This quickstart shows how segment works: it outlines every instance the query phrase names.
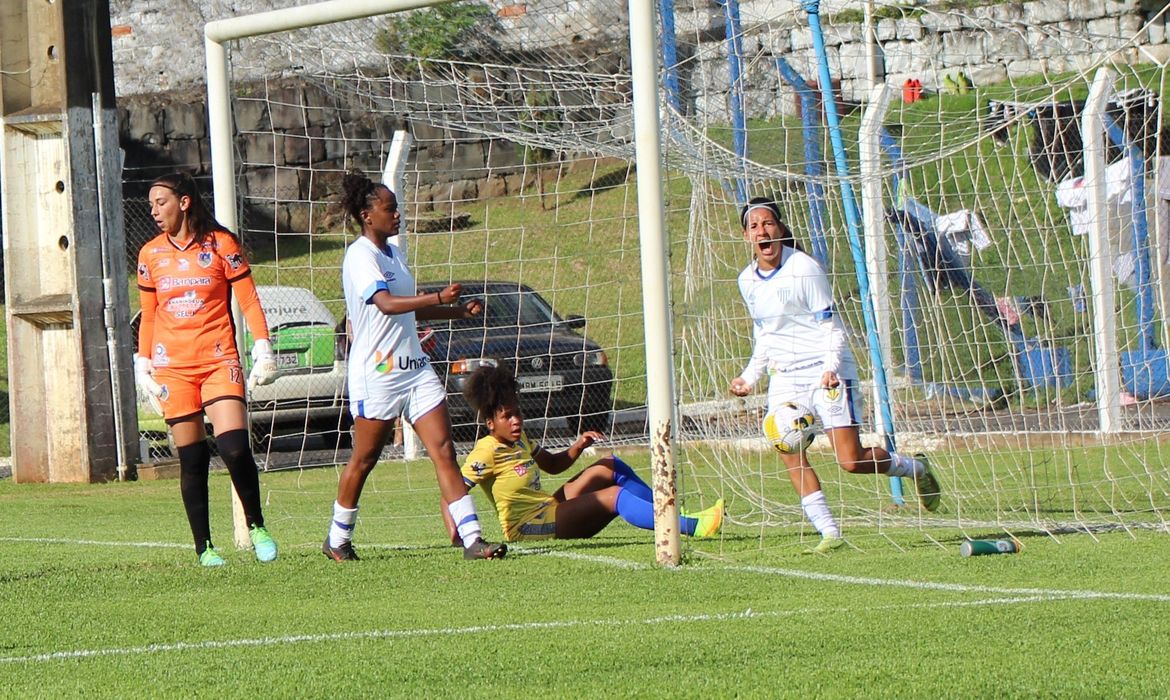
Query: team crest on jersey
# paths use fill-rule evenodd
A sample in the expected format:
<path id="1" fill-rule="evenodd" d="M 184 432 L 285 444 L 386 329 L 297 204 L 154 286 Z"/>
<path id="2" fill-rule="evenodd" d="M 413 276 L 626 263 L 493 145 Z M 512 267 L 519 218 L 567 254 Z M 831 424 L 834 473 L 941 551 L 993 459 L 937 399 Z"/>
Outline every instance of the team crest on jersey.
<path id="1" fill-rule="evenodd" d="M 380 351 L 375 351 L 375 370 L 381 374 L 387 374 L 393 370 L 394 366 L 392 354 L 384 356 Z"/>
<path id="2" fill-rule="evenodd" d="M 514 470 L 519 477 L 523 477 L 527 475 L 529 468 L 529 463 L 521 463 L 515 466 Z"/>
<path id="3" fill-rule="evenodd" d="M 226 256 L 226 261 L 233 270 L 238 270 L 244 263 L 242 255 L 239 253 L 233 253 Z"/>
<path id="4" fill-rule="evenodd" d="M 197 263 L 200 267 L 204 268 L 208 268 L 212 263 L 212 253 L 208 252 L 200 252 L 197 256 Z"/>
<path id="5" fill-rule="evenodd" d="M 144 264 L 138 264 L 138 273 L 141 278 L 149 282 L 150 278 L 149 268 Z"/>

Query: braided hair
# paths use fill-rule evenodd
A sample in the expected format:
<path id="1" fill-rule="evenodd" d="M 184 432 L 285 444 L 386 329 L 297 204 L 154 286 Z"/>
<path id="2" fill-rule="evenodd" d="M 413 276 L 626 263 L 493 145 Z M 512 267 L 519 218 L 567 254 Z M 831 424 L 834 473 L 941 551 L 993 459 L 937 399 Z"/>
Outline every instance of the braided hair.
<path id="1" fill-rule="evenodd" d="M 354 170 L 345 174 L 342 181 L 342 194 L 340 202 L 341 207 L 360 225 L 362 224 L 361 213 L 371 207 L 377 200 L 379 189 L 386 186 L 374 182 L 359 171 Z"/>

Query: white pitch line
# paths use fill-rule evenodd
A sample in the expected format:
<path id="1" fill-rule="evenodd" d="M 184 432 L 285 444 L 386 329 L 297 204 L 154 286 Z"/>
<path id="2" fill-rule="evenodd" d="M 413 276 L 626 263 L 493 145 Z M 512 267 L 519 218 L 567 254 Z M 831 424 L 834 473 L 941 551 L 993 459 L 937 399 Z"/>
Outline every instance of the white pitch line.
<path id="1" fill-rule="evenodd" d="M 751 566 L 724 566 L 720 570 L 756 573 L 811 580 L 880 587 L 896 587 L 953 592 L 1005 595 L 1050 596 L 1066 599 L 1109 599 L 1156 602 L 1170 602 L 1170 595 L 1082 590 L 996 587 L 991 586 L 919 581 L 904 579 L 888 579 L 851 576 L 771 567 Z"/>
<path id="2" fill-rule="evenodd" d="M 0 542 L 89 546 L 179 549 L 192 549 L 194 545 L 177 543 L 159 542 L 136 542 L 118 541 L 84 540 L 61 538 L 16 537 L 0 537 Z M 401 551 L 436 549 L 441 545 L 406 545 L 384 544 L 363 544 L 362 548 L 388 550 L 403 550 Z M 303 547 L 320 547 L 318 543 L 301 545 Z"/>
<path id="3" fill-rule="evenodd" d="M 13 537 L 0 537 L 0 541 L 18 543 L 51 544 L 95 546 L 148 548 L 171 548 L 188 549 L 193 545 L 159 542 L 135 542 L 115 541 L 81 540 L 61 538 Z"/>
<path id="4" fill-rule="evenodd" d="M 1112 599 L 1157 602 L 1170 602 L 1170 595 L 1096 591 L 1025 588 L 1013 588 L 910 580 L 906 579 L 888 579 L 852 576 L 773 567 L 724 565 L 719 567 L 719 571 L 743 572 L 838 583 L 879 587 L 896 587 L 966 593 L 976 593 L 1015 596 L 1042 596 L 1066 599 Z M 571 552 L 547 550 L 546 555 L 610 565 L 616 560 L 621 568 L 650 568 L 649 566 L 610 558 Z M 690 569 L 680 566 L 677 571 L 705 572 L 713 569 Z"/>
<path id="5" fill-rule="evenodd" d="M 262 647 L 312 643 L 383 639 L 406 639 L 426 637 L 587 627 L 609 627 L 674 623 L 684 624 L 742 619 L 759 619 L 848 612 L 849 608 L 806 608 L 796 610 L 759 612 L 750 609 L 735 612 L 685 615 L 666 615 L 634 620 L 616 620 L 610 619 L 550 621 L 406 630 L 374 630 L 370 631 L 296 635 L 147 645 L 142 646 L 64 651 L 24 656 L 0 657 L 0 664 L 22 664 L 115 656 L 137 656 L 179 651 L 218 650 L 245 647 Z M 992 598 L 984 600 L 882 605 L 861 608 L 870 611 L 903 609 L 1005 605 L 1053 601 L 1050 595 L 1010 598 Z"/>
<path id="6" fill-rule="evenodd" d="M 1170 594 L 1150 594 L 1081 590 L 995 587 L 991 586 L 852 576 L 773 567 L 732 565 L 719 567 L 721 571 L 743 572 L 819 581 L 878 587 L 899 587 L 925 590 L 1017 596 L 1040 596 L 1082 599 L 1104 599 L 1158 602 L 1170 602 Z M 530 555 L 539 554 L 633 570 L 651 569 L 652 565 L 615 558 L 537 547 L 524 548 L 514 547 L 515 553 Z M 159 542 L 126 542 L 54 538 L 0 537 L 0 541 L 33 543 L 97 546 L 188 549 L 191 545 Z M 434 549 L 433 546 L 419 545 L 365 544 L 366 548 L 394 550 Z M 694 570 L 681 567 L 677 571 L 712 571 L 708 569 Z M 719 559 L 707 557 L 715 562 Z"/>

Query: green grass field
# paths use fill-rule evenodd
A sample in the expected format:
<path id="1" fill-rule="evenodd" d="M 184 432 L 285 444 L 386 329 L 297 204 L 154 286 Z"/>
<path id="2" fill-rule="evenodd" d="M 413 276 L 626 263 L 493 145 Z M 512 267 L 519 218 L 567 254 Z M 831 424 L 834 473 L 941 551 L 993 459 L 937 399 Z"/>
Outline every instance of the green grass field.
<path id="1" fill-rule="evenodd" d="M 363 562 L 335 565 L 319 553 L 338 476 L 333 469 L 262 474 L 267 522 L 282 547 L 279 561 L 264 566 L 231 547 L 226 474 L 212 474 L 213 531 L 230 564 L 219 571 L 196 566 L 175 480 L 91 485 L 19 485 L 0 480 L 0 587 L 0 686 L 7 697 L 202 697 L 231 696 L 558 697 L 1151 697 L 1163 695 L 1170 682 L 1160 638 L 1170 633 L 1170 538 L 1149 532 L 1026 538 L 1023 554 L 960 558 L 956 533 L 895 533 L 896 548 L 871 532 L 847 530 L 854 547 L 826 557 L 800 555 L 808 537 L 784 528 L 761 536 L 758 529 L 728 525 L 720 538 L 686 542 L 685 564 L 675 571 L 655 568 L 651 534 L 616 521 L 594 540 L 518 545 L 504 561 L 466 562 L 444 542 L 429 463 L 380 465 L 367 485 L 357 539 Z M 480 502 L 489 537 L 500 532 Z M 646 454 L 624 455 L 644 473 Z"/>
<path id="2" fill-rule="evenodd" d="M 231 549 L 226 474 L 213 474 L 213 529 L 230 565 L 221 571 L 197 568 L 175 481 L 90 485 L 19 485 L 0 479 L 0 695 L 19 697 L 71 695 L 133 697 L 386 695 L 390 696 L 837 697 L 1145 697 L 1166 695 L 1170 680 L 1158 639 L 1170 631 L 1170 540 L 1162 529 L 1027 536 L 1023 554 L 963 559 L 957 552 L 963 535 L 997 537 L 1003 530 L 856 526 L 888 502 L 883 484 L 819 468 L 831 502 L 847 520 L 850 548 L 825 558 L 800 555 L 813 542 L 797 517 L 784 513 L 796 500 L 771 457 L 679 445 L 692 458 L 679 472 L 689 493 L 726 493 L 733 485 L 702 465 L 721 463 L 753 476 L 752 485 L 783 506 L 768 516 L 790 518 L 786 526 L 748 526 L 750 505 L 729 496 L 730 523 L 718 539 L 686 542 L 685 564 L 678 571 L 655 568 L 652 535 L 617 521 L 594 540 L 517 546 L 506 561 L 466 563 L 443 539 L 430 463 L 382 464 L 367 485 L 357 543 L 365 561 L 338 567 L 319 554 L 336 486 L 336 469 L 263 474 L 267 522 L 283 548 L 280 560 L 267 566 Z M 417 276 L 423 280 L 486 277 L 522 280 L 550 298 L 560 312 L 588 315 L 587 334 L 605 347 L 616 372 L 615 397 L 620 406 L 644 402 L 645 377 L 634 187 L 624 165 L 601 163 L 600 170 L 570 170 L 542 203 L 536 195 L 461 204 L 473 223 L 468 231 L 412 237 Z M 950 491 L 947 518 L 1089 519 L 1158 521 L 1169 510 L 1164 447 L 1152 439 L 1117 448 L 1029 445 L 933 456 Z M 1056 220 L 1050 193 L 1029 168 L 1023 140 L 1007 155 L 984 142 L 915 173 L 927 204 L 942 211 L 970 204 L 964 193 L 1000 194 L 990 185 L 1020 171 L 1014 210 Z M 749 256 L 730 219 L 716 279 L 694 279 L 701 305 L 681 301 L 691 184 L 672 177 L 667 201 L 678 336 L 711 318 L 743 318 L 733 276 Z M 276 251 L 258 246 L 256 281 L 309 287 L 340 316 L 339 267 L 347 235 L 330 234 L 282 238 Z M 948 136 L 934 122 L 971 116 L 987 97 L 1012 96 L 993 86 L 974 95 L 931 98 L 890 116 L 924 148 Z M 1038 269 L 1015 269 L 993 248 L 981 273 L 989 286 L 1029 295 L 1073 281 Z M 946 371 L 997 379 L 1004 374 L 1006 343 L 996 335 L 954 348 Z M 800 146 L 790 121 L 754 124 L 753 158 L 762 163 L 798 162 Z M 690 367 L 690 386 L 724 386 L 748 351 L 746 318 L 718 352 L 727 359 Z M 860 313 L 849 274 L 835 279 L 847 315 Z M 979 325 L 942 300 L 948 328 Z M 1066 239 L 1048 252 L 1058 259 L 1079 259 Z M 847 250 L 839 235 L 831 251 L 847 271 Z M 0 421 L 0 456 L 8 451 L 7 419 Z M 647 455 L 633 452 L 628 459 L 646 474 Z M 1069 326 L 1069 311 L 1057 309 L 1052 326 Z M 1090 357 L 1080 337 L 1074 357 L 1084 366 Z M 489 537 L 500 531 L 480 501 Z M 787 140 L 762 137 L 782 127 Z M 840 230 L 839 211 L 830 209 L 830 223 Z"/>

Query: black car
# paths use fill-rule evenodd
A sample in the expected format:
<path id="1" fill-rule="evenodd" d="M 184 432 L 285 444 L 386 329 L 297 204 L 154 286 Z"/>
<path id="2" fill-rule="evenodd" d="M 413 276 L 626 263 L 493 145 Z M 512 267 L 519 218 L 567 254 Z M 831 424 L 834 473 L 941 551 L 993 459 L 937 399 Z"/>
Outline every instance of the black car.
<path id="1" fill-rule="evenodd" d="M 515 282 L 491 281 L 462 281 L 463 301 L 476 298 L 484 301 L 484 314 L 467 320 L 419 322 L 419 331 L 424 351 L 431 357 L 436 372 L 447 388 L 449 409 L 456 436 L 464 439 L 474 437 L 479 422 L 461 393 L 467 376 L 483 363 L 503 366 L 513 371 L 521 388 L 521 408 L 526 418 L 567 418 L 570 429 L 608 431 L 611 420 L 613 377 L 606 354 L 599 345 L 574 331 L 585 326 L 586 318 L 575 315 L 562 319 L 545 299 L 528 286 Z M 419 294 L 439 292 L 448 282 L 419 283 Z"/>

